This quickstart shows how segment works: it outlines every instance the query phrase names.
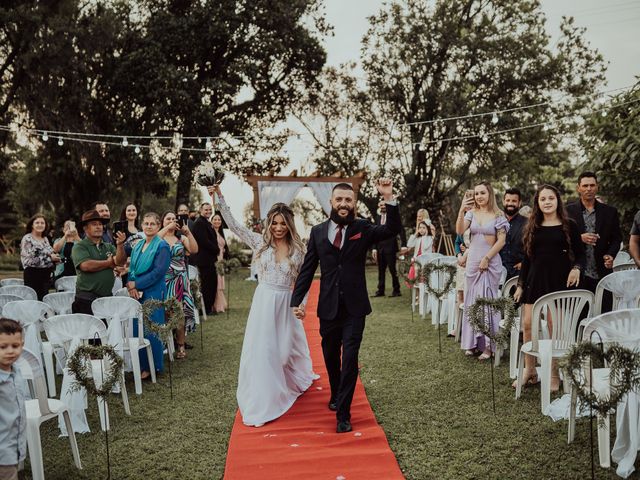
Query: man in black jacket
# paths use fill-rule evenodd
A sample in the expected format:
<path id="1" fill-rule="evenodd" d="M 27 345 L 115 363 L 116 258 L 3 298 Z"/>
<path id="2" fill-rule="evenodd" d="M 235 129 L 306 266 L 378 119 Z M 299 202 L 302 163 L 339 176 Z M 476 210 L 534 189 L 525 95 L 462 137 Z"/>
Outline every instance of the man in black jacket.
<path id="1" fill-rule="evenodd" d="M 503 204 L 505 215 L 510 224 L 506 237 L 505 246 L 500 250 L 500 255 L 503 265 L 507 270 L 507 279 L 518 276 L 520 272 L 522 262 L 524 258 L 523 239 L 524 228 L 528 219 L 518 213 L 521 207 L 521 192 L 516 188 L 510 188 L 505 191 L 503 198 Z"/>
<path id="2" fill-rule="evenodd" d="M 217 274 L 215 264 L 220 251 L 217 240 L 217 236 L 209 219 L 212 215 L 213 211 L 210 203 L 203 203 L 200 207 L 200 215 L 194 222 L 192 232 L 198 244 L 198 253 L 190 256 L 190 264 L 198 268 L 201 286 L 201 292 L 204 302 L 207 315 L 214 314 L 213 307 L 217 290 Z"/>
<path id="3" fill-rule="evenodd" d="M 578 225 L 582 241 L 586 246 L 586 263 L 580 285 L 594 293 L 600 279 L 612 272 L 613 261 L 620 248 L 622 237 L 619 222 L 618 211 L 614 208 L 595 199 L 598 189 L 597 176 L 592 172 L 583 172 L 578 178 L 577 190 L 581 200 L 567 205 L 568 214 Z M 603 312 L 611 311 L 611 296 L 606 294 L 603 300 Z"/>
<path id="4" fill-rule="evenodd" d="M 332 209 L 330 219 L 312 228 L 304 262 L 299 273 L 292 296 L 291 305 L 297 318 L 304 318 L 303 300 L 311 285 L 315 271 L 319 263 L 322 273 L 317 314 L 320 320 L 323 354 L 331 388 L 330 409 L 336 411 L 338 433 L 352 431 L 350 409 L 358 374 L 358 354 L 365 324 L 365 318 L 371 311 L 365 279 L 365 264 L 368 250 L 374 243 L 397 236 L 401 229 L 400 215 L 393 196 L 392 182 L 387 179 L 379 179 L 377 188 L 387 204 L 387 220 L 385 225 L 377 226 L 368 221 L 355 218 L 355 195 L 351 185 L 344 183 L 336 185 L 333 190 L 331 200 Z"/>
<path id="5" fill-rule="evenodd" d="M 400 285 L 396 268 L 396 260 L 397 254 L 400 249 L 398 243 L 398 236 L 376 242 L 372 251 L 372 256 L 378 267 L 378 283 L 376 293 L 372 296 L 377 297 L 384 296 L 385 292 L 385 281 L 387 267 L 392 280 L 392 297 L 401 296 L 400 289 Z M 385 225 L 387 220 L 386 204 L 383 200 L 379 204 L 380 213 L 376 219 L 376 225 Z M 406 235 L 402 227 L 399 234 L 400 240 L 400 246 L 406 246 Z"/>

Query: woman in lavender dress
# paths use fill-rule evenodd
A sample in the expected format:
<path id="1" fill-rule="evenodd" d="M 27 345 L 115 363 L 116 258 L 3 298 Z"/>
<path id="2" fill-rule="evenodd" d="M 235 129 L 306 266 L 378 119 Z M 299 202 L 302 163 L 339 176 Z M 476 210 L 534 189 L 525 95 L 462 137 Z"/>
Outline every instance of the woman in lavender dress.
<path id="1" fill-rule="evenodd" d="M 478 351 L 482 352 L 478 359 L 485 360 L 491 357 L 492 349 L 495 349 L 487 337 L 474 330 L 468 321 L 467 313 L 478 297 L 497 297 L 500 278 L 502 270 L 502 264 L 499 254 L 505 243 L 506 233 L 509 227 L 508 221 L 497 207 L 494 191 L 490 184 L 486 182 L 481 182 L 475 186 L 472 196 L 470 191 L 464 197 L 456 223 L 456 232 L 461 235 L 469 227 L 471 235 L 471 242 L 467 253 L 466 270 L 466 283 L 464 295 L 464 315 L 461 334 L 461 346 L 469 357 Z M 494 314 L 490 320 L 492 331 L 497 331 L 500 318 L 499 314 Z"/>

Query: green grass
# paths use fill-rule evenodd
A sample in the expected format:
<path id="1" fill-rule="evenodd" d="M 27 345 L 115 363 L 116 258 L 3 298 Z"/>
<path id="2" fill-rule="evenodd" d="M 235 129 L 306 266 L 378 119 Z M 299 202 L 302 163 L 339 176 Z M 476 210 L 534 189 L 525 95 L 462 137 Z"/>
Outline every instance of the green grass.
<path id="1" fill-rule="evenodd" d="M 466 358 L 453 339 L 443 337 L 443 353 L 439 355 L 437 333 L 428 319 L 411 318 L 408 294 L 404 290 L 401 298 L 373 298 L 373 314 L 368 317 L 360 358 L 362 378 L 371 404 L 407 479 L 522 478 L 557 479 L 589 478 L 590 472 L 588 420 L 578 419 L 576 441 L 569 446 L 566 442 L 566 422 L 555 423 L 540 414 L 539 388 L 527 389 L 522 399 L 515 401 L 506 363 L 495 370 L 497 417 L 493 413 L 491 399 L 491 376 L 489 364 Z M 110 403 L 111 429 L 109 434 L 113 479 L 219 479 L 223 474 L 227 447 L 236 409 L 235 394 L 238 367 L 245 322 L 255 283 L 241 280 L 245 275 L 237 274 L 232 281 L 231 316 L 215 316 L 204 325 L 204 352 L 200 348 L 199 333 L 189 339 L 195 346 L 185 361 L 176 362 L 173 377 L 175 399 L 171 402 L 168 374 L 161 376 L 158 384 L 145 383 L 142 397 L 135 396 L 132 379 L 128 379 L 132 417 L 125 416 L 119 400 L 115 395 Z M 57 422 L 51 421 L 41 425 L 45 469 L 48 479 L 106 478 L 104 434 L 100 431 L 96 403 L 90 400 L 88 415 L 92 433 L 77 436 L 84 470 L 78 472 L 73 465 L 67 439 L 58 438 Z M 617 478 L 613 469 L 605 470 L 596 467 L 597 479 Z M 375 271 L 368 270 L 369 290 L 373 291 Z"/>

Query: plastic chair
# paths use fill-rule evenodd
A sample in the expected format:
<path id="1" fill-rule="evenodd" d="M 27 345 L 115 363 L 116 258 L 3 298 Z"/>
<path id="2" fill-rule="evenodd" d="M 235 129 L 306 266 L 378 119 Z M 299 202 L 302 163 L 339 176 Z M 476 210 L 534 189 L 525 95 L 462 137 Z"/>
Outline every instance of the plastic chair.
<path id="1" fill-rule="evenodd" d="M 628 252 L 627 252 L 620 250 L 614 259 L 613 264 L 615 266 L 622 264 L 627 263 L 632 261 L 631 257 Z"/>
<path id="2" fill-rule="evenodd" d="M 597 284 L 595 294 L 595 299 L 594 316 L 602 314 L 602 301 L 605 290 L 612 293 L 613 300 L 612 311 L 623 309 L 636 308 L 640 297 L 640 270 L 625 270 L 612 273 L 602 278 Z"/>
<path id="3" fill-rule="evenodd" d="M 592 341 L 597 344 L 601 342 L 605 345 L 613 343 L 617 343 L 633 350 L 640 348 L 640 309 L 623 309 L 602 314 L 587 321 L 582 334 L 582 341 Z M 610 464 L 610 421 L 609 414 L 602 419 L 598 414 L 598 444 L 600 464 L 603 468 L 608 468 Z M 593 390 L 596 395 L 609 396 L 610 386 L 609 368 L 603 368 L 593 369 Z M 570 388 L 571 400 L 569 414 L 568 437 L 568 444 L 575 439 L 575 423 L 577 404 L 577 392 L 572 384 Z M 590 377 L 589 369 L 586 364 L 583 373 L 588 383 Z M 627 396 L 623 402 L 629 401 Z M 593 331 L 598 333 L 593 335 Z"/>
<path id="4" fill-rule="evenodd" d="M 25 300 L 37 300 L 37 294 L 35 290 L 30 287 L 23 285 L 9 285 L 0 287 L 0 294 L 4 294 L 15 295 Z"/>
<path id="5" fill-rule="evenodd" d="M 420 316 L 423 317 L 431 310 L 430 296 L 427 295 L 425 285 L 420 282 L 416 282 L 412 291 L 412 311 L 415 311 L 415 290 L 418 290 L 418 311 Z M 442 256 L 442 254 L 433 252 L 428 252 L 416 257 L 414 261 L 422 267 L 434 260 Z"/>
<path id="6" fill-rule="evenodd" d="M 60 278 L 56 280 L 54 285 L 57 292 L 67 291 L 68 292 L 75 292 L 76 288 L 77 276 L 66 276 Z"/>
<path id="7" fill-rule="evenodd" d="M 450 314 L 450 310 L 452 309 L 451 300 L 455 301 L 455 287 L 454 290 L 445 298 L 439 300 L 434 297 L 433 301 L 432 320 L 432 324 L 436 325 L 445 323 L 453 325 L 453 322 L 449 320 Z M 432 260 L 432 263 L 439 265 L 448 265 L 457 266 L 457 260 L 455 257 L 447 256 L 441 256 Z M 444 288 L 447 280 L 447 273 L 440 271 L 433 274 L 436 281 L 436 288 L 440 289 Z M 453 293 L 453 298 L 450 294 Z"/>
<path id="8" fill-rule="evenodd" d="M 2 310 L 3 316 L 19 321 L 25 328 L 25 333 L 28 325 L 35 324 L 37 334 L 32 336 L 37 340 L 37 348 L 33 348 L 28 339 L 25 337 L 25 344 L 31 351 L 39 353 L 44 362 L 47 384 L 50 397 L 55 397 L 56 393 L 55 372 L 53 358 L 53 351 L 49 342 L 44 342 L 40 334 L 42 323 L 46 318 L 54 316 L 55 312 L 50 306 L 42 302 L 34 300 L 18 300 L 7 303 Z M 27 332 L 26 337 L 31 336 Z"/>
<path id="9" fill-rule="evenodd" d="M 32 476 L 33 480 L 41 480 L 45 478 L 44 471 L 41 439 L 40 434 L 40 425 L 44 422 L 62 415 L 68 431 L 72 454 L 76 468 L 82 469 L 78 446 L 72 426 L 68 407 L 61 400 L 47 398 L 47 389 L 42 368 L 36 354 L 25 348 L 17 363 L 24 377 L 30 379 L 35 393 L 35 399 L 25 401 L 25 406 L 27 418 L 26 433 Z"/>
<path id="10" fill-rule="evenodd" d="M 4 306 L 9 303 L 11 302 L 20 301 L 24 299 L 20 296 L 8 294 L 0 294 L 0 312 L 3 312 Z"/>
<path id="11" fill-rule="evenodd" d="M 515 396 L 517 400 L 521 395 L 524 370 L 524 354 L 535 356 L 540 361 L 541 391 L 541 410 L 544 415 L 550 403 L 550 389 L 553 358 L 560 358 L 565 356 L 570 347 L 575 343 L 577 326 L 581 314 L 584 308 L 588 308 L 587 318 L 591 315 L 595 296 L 589 291 L 585 290 L 569 290 L 546 294 L 541 297 L 533 304 L 531 326 L 531 341 L 525 343 L 521 346 L 518 362 L 518 369 L 517 384 Z M 539 335 L 541 318 L 545 309 L 547 313 L 547 321 L 551 317 L 552 327 L 549 339 L 540 339 Z"/>
<path id="12" fill-rule="evenodd" d="M 70 351 L 73 346 L 73 340 L 78 339 L 84 343 L 99 338 L 103 345 L 107 345 L 107 330 L 104 323 L 95 316 L 83 314 L 56 315 L 44 321 L 45 331 L 52 344 L 64 348 L 64 358 L 57 358 L 62 365 L 66 365 L 66 359 L 72 352 Z M 97 400 L 102 430 L 109 430 L 109 422 L 108 407 L 105 403 L 105 399 L 98 397 Z M 128 399 L 123 371 L 121 377 L 121 394 L 126 414 L 130 415 L 130 411 Z M 100 375 L 100 360 L 92 360 L 94 381 L 97 385 L 101 382 Z M 98 364 L 97 370 L 94 361 Z"/>
<path id="13" fill-rule="evenodd" d="M 506 267 L 502 266 L 501 274 L 499 282 L 499 285 L 500 289 L 502 288 L 507 278 L 508 273 Z"/>
<path id="14" fill-rule="evenodd" d="M 613 266 L 614 273 L 617 272 L 629 270 L 638 270 L 637 266 L 634 261 L 629 261 L 629 262 L 616 265 Z"/>
<path id="15" fill-rule="evenodd" d="M 510 378 L 516 378 L 517 374 L 517 364 L 518 354 L 519 336 L 521 328 L 520 323 L 520 316 L 521 310 L 519 307 L 516 313 L 515 321 L 510 333 L 509 356 L 509 370 Z M 512 297 L 517 287 L 519 277 L 515 276 L 505 281 L 501 290 L 500 293 L 502 297 Z M 501 361 L 501 357 L 503 353 L 503 347 L 497 345 L 496 349 L 495 360 L 495 366 L 499 366 Z"/>
<path id="16" fill-rule="evenodd" d="M 128 291 L 129 290 L 125 287 L 122 288 L 115 291 L 114 296 L 119 297 L 129 297 Z"/>
<path id="17" fill-rule="evenodd" d="M 156 373 L 151 346 L 149 340 L 144 338 L 143 333 L 143 325 L 141 309 L 141 304 L 137 301 L 127 296 L 128 297 L 106 297 L 97 299 L 92 302 L 92 310 L 95 316 L 105 319 L 112 329 L 111 322 L 116 321 L 121 322 L 121 329 L 119 329 L 121 336 L 120 340 L 123 351 L 130 353 L 135 386 L 135 391 L 137 395 L 142 395 L 142 387 L 141 370 L 139 356 L 139 351 L 145 349 L 149 363 L 152 382 L 156 384 Z M 133 336 L 133 323 L 137 321 L 137 336 Z"/>
<path id="18" fill-rule="evenodd" d="M 199 281 L 199 273 L 197 267 L 188 264 L 188 275 L 190 280 L 195 280 Z M 203 319 L 206 320 L 207 318 L 205 305 L 203 296 L 200 294 L 200 308 L 202 311 Z M 199 308 L 194 308 L 195 312 L 195 322 L 198 326 L 200 323 L 200 317 Z"/>
<path id="19" fill-rule="evenodd" d="M 0 287 L 16 285 L 24 285 L 24 283 L 23 279 L 19 278 L 6 278 L 0 280 Z"/>
<path id="20" fill-rule="evenodd" d="M 51 306 L 55 310 L 56 315 L 60 315 L 71 314 L 72 310 L 72 305 L 74 301 L 75 297 L 75 292 L 59 292 L 55 293 L 51 293 L 44 296 L 43 302 Z"/>

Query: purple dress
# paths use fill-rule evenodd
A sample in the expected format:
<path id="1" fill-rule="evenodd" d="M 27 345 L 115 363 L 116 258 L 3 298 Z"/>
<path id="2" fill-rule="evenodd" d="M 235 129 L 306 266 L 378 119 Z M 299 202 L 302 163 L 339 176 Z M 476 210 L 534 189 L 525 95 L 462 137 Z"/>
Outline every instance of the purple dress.
<path id="1" fill-rule="evenodd" d="M 496 236 L 497 232 L 501 230 L 507 231 L 509 227 L 509 221 L 501 214 L 482 226 L 478 223 L 472 211 L 468 211 L 465 215 L 465 219 L 471 222 L 470 226 L 471 240 L 466 266 L 465 278 L 466 282 L 464 297 L 464 315 L 461 333 L 461 348 L 465 350 L 479 349 L 483 351 L 489 343 L 489 339 L 473 329 L 468 320 L 466 313 L 478 297 L 489 297 L 494 298 L 498 296 L 498 290 L 502 269 L 502 263 L 500 255 L 496 255 L 490 260 L 488 270 L 481 272 L 478 267 L 481 260 L 492 247 L 485 239 L 485 235 Z M 500 318 L 500 314 L 494 314 L 491 319 L 491 326 L 493 332 L 497 331 Z M 491 349 L 496 349 L 494 344 Z"/>

